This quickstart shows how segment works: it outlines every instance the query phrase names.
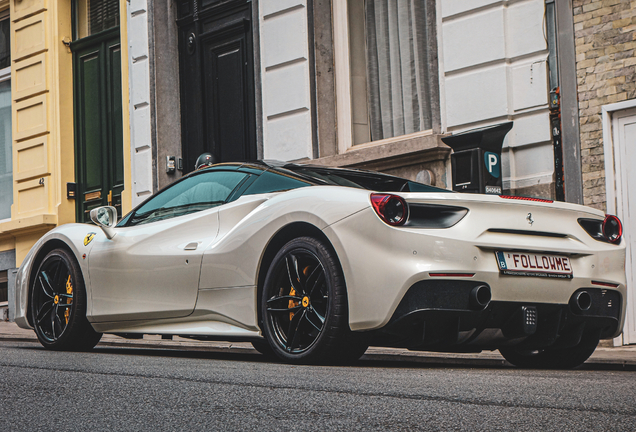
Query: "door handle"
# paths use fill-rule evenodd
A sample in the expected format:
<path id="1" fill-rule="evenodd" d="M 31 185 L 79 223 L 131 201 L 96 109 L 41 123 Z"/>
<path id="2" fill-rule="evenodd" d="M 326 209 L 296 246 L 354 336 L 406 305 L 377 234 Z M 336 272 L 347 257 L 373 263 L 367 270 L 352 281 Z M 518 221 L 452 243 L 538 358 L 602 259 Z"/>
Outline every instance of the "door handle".
<path id="1" fill-rule="evenodd" d="M 113 198 L 112 190 L 110 190 L 108 194 L 107 201 L 108 199 L 108 205 L 111 206 L 112 206 L 112 196 Z"/>
<path id="2" fill-rule="evenodd" d="M 198 242 L 190 242 L 192 243 L 188 243 L 184 248 L 184 250 L 196 250 L 198 246 Z"/>

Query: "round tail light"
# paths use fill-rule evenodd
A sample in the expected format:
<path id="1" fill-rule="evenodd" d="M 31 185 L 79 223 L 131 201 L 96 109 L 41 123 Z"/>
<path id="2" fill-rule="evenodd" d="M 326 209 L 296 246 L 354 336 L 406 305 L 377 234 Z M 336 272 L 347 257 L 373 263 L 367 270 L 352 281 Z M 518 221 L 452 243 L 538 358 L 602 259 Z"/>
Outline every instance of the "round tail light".
<path id="1" fill-rule="evenodd" d="M 387 224 L 393 226 L 398 226 L 402 225 L 406 222 L 408 215 L 408 207 L 404 199 L 399 196 L 390 194 L 372 193 L 370 198 L 373 208 L 379 217 Z"/>
<path id="2" fill-rule="evenodd" d="M 620 243 L 622 235 L 622 225 L 618 217 L 611 215 L 606 215 L 605 219 L 602 225 L 602 232 L 604 237 L 611 243 L 616 244 Z"/>

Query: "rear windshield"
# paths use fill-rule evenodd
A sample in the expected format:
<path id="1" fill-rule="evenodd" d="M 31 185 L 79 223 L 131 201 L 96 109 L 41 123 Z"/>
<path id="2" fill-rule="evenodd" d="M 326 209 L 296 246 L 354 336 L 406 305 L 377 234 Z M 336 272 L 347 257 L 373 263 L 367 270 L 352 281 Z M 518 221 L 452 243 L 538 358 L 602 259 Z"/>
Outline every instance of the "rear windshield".
<path id="1" fill-rule="evenodd" d="M 297 175 L 311 180 L 315 183 L 353 187 L 382 192 L 446 192 L 453 193 L 452 191 L 443 189 L 397 177 L 374 172 L 339 169 L 316 167 L 310 166 L 288 165 L 284 167 Z"/>

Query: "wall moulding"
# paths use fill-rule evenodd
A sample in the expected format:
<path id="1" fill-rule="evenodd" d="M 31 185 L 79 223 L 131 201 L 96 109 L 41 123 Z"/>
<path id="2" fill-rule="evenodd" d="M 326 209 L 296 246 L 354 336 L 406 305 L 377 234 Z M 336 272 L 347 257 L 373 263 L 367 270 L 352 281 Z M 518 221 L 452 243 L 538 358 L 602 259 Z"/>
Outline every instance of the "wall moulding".
<path id="1" fill-rule="evenodd" d="M 48 213 L 49 201 L 49 184 L 51 179 L 48 175 L 39 179 L 35 179 L 17 183 L 17 197 L 14 197 L 14 205 L 17 204 L 16 215 L 18 218 L 41 213 Z"/>
<path id="2" fill-rule="evenodd" d="M 38 177 L 49 175 L 48 156 L 48 135 L 43 135 L 38 137 L 20 142 L 14 144 L 17 171 L 14 176 L 16 180 L 20 182 L 26 180 Z"/>
<path id="3" fill-rule="evenodd" d="M 12 95 L 15 102 L 44 92 L 48 90 L 47 83 L 47 75 L 46 71 L 47 61 L 47 53 L 42 53 L 18 62 L 14 66 L 15 71 L 12 82 Z"/>
<path id="4" fill-rule="evenodd" d="M 48 101 L 47 94 L 42 94 L 14 104 L 15 114 L 15 123 L 13 126 L 13 137 L 14 141 L 20 141 L 31 137 L 49 132 L 47 114 Z"/>
<path id="5" fill-rule="evenodd" d="M 18 22 L 33 15 L 48 9 L 48 0 L 11 0 L 11 17 L 13 22 Z M 9 3 L 8 1 L 5 3 Z M 1 8 L 1 2 L 0 5 Z"/>
<path id="6" fill-rule="evenodd" d="M 46 11 L 37 15 L 28 18 L 13 25 L 13 36 L 11 39 L 13 46 L 13 59 L 14 64 L 23 59 L 48 50 L 47 39 L 47 23 L 48 15 Z"/>

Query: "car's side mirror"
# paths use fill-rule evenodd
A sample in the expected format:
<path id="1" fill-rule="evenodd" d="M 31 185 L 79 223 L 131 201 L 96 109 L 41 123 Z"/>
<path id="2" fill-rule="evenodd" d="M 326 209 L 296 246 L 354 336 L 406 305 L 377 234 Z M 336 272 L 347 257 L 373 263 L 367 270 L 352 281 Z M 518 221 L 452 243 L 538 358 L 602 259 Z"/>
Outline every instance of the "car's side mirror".
<path id="1" fill-rule="evenodd" d="M 90 211 L 90 219 L 97 225 L 102 229 L 108 239 L 112 239 L 116 234 L 115 230 L 114 228 L 117 222 L 117 212 L 115 207 L 109 206 L 103 206 L 101 207 L 95 208 Z"/>

